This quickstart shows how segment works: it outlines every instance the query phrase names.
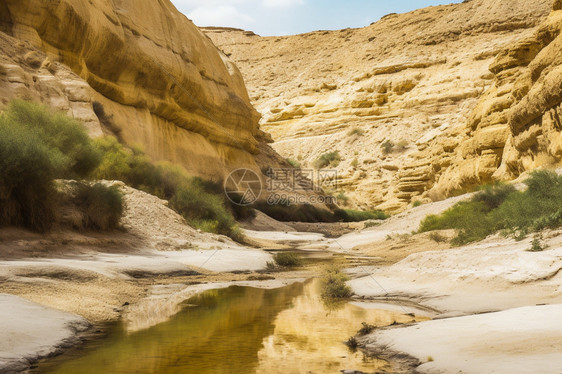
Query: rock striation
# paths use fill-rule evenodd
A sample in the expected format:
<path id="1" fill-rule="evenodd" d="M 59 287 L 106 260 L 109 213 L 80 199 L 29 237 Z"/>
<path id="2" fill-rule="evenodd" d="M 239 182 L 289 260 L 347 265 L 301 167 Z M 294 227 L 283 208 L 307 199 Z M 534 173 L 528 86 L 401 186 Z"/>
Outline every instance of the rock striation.
<path id="1" fill-rule="evenodd" d="M 543 67 L 552 64 L 544 57 L 535 65 L 535 59 L 545 54 L 545 48 L 555 50 L 556 15 L 548 16 L 552 9 L 552 0 L 472 0 L 456 4 L 430 7 L 403 14 L 391 14 L 365 28 L 315 32 L 287 37 L 262 37 L 240 30 L 209 28 L 203 30 L 240 68 L 245 79 L 253 102 L 262 115 L 261 125 L 275 140 L 273 147 L 283 156 L 297 161 L 304 167 L 311 167 L 322 154 L 338 151 L 342 159 L 337 166 L 340 190 L 361 208 L 378 208 L 393 211 L 402 209 L 413 201 L 435 199 L 495 178 L 512 178 L 522 171 L 546 163 L 546 157 L 536 152 L 528 135 L 508 139 L 515 124 L 519 131 L 528 132 L 529 124 L 552 103 L 549 98 L 540 97 L 547 73 L 553 79 L 556 72 Z M 518 102 L 533 103 L 538 110 L 534 113 L 523 112 Z M 516 141 L 525 139 L 525 147 Z"/>
<path id="2" fill-rule="evenodd" d="M 266 145 L 267 136 L 259 129 L 259 114 L 251 105 L 242 77 L 234 64 L 189 20 L 175 9 L 170 0 L 94 0 L 90 1 L 70 0 L 51 1 L 29 0 L 4 0 L 0 5 L 0 87 L 4 100 L 14 97 L 37 99 L 64 110 L 85 122 L 93 136 L 113 132 L 128 144 L 139 145 L 156 160 L 166 160 L 182 164 L 193 174 L 210 179 L 222 179 L 232 169 L 243 166 L 260 170 L 260 164 L 277 163 L 277 157 Z"/>
<path id="3" fill-rule="evenodd" d="M 498 180 L 512 180 L 527 171 L 542 167 L 557 167 L 562 160 L 562 125 L 561 121 L 562 109 L 562 13 L 559 2 L 555 2 L 552 13 L 531 36 L 522 39 L 501 51 L 490 66 L 490 70 L 494 75 L 494 83 L 483 95 L 469 118 L 466 127 L 466 135 L 457 148 L 451 165 L 439 178 L 432 191 L 438 195 L 449 195 L 464 189 L 468 189 L 480 184 Z"/>

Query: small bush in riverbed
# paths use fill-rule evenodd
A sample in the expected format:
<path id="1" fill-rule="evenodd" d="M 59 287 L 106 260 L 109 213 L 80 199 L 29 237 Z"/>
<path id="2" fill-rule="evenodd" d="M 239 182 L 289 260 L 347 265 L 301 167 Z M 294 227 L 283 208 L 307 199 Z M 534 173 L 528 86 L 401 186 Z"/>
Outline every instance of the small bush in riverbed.
<path id="1" fill-rule="evenodd" d="M 321 278 L 321 293 L 323 297 L 328 298 L 348 298 L 352 296 L 352 291 L 350 287 L 345 283 L 349 280 L 348 276 L 335 267 L 332 267 L 325 270 Z"/>
<path id="2" fill-rule="evenodd" d="M 364 229 L 372 227 L 379 226 L 381 223 L 377 221 L 368 221 L 364 223 Z"/>
<path id="3" fill-rule="evenodd" d="M 531 252 L 538 252 L 542 251 L 547 248 L 547 245 L 542 242 L 542 237 L 540 236 L 535 236 L 531 244 L 531 248 L 528 250 Z"/>
<path id="4" fill-rule="evenodd" d="M 360 128 L 353 128 L 348 132 L 348 136 L 360 136 L 364 135 L 364 130 L 363 130 Z"/>
<path id="5" fill-rule="evenodd" d="M 375 328 L 375 326 L 373 325 L 371 325 L 365 322 L 362 322 L 362 328 L 358 331 L 358 335 L 363 336 L 371 333 Z"/>
<path id="6" fill-rule="evenodd" d="M 353 350 L 357 349 L 359 344 L 358 343 L 357 339 L 355 337 L 351 337 L 344 343 L 352 350 Z"/>
<path id="7" fill-rule="evenodd" d="M 293 267 L 298 266 L 301 264 L 301 260 L 299 256 L 298 255 L 294 253 L 284 252 L 280 252 L 278 253 L 277 253 L 273 256 L 275 264 L 281 267 Z"/>

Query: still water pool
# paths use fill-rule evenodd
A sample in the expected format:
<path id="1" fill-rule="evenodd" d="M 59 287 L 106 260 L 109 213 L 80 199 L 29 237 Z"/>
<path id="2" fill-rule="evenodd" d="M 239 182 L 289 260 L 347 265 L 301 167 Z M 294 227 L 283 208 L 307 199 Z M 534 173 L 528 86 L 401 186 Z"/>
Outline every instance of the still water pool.
<path id="1" fill-rule="evenodd" d="M 187 300 L 182 310 L 168 321 L 145 330 L 129 333 L 122 324 L 117 324 L 105 338 L 89 342 L 82 348 L 42 363 L 36 372 L 61 374 L 90 373 L 158 373 L 237 374 L 338 373 L 342 368 L 374 372 L 388 367 L 386 362 L 364 356 L 360 351 L 352 352 L 342 343 L 360 328 L 363 321 L 378 326 L 390 325 L 393 321 L 404 322 L 410 321 L 412 317 L 389 311 L 365 309 L 347 303 L 337 306 L 324 304 L 319 295 L 318 281 L 314 280 L 271 290 L 235 286 L 225 289 L 207 291 Z"/>

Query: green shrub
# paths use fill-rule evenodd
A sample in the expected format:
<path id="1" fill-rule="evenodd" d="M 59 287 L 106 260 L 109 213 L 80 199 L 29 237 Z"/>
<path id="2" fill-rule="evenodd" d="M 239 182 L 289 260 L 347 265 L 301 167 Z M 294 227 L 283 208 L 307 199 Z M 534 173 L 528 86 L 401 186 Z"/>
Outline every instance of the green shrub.
<path id="1" fill-rule="evenodd" d="M 392 141 L 388 140 L 387 140 L 381 144 L 381 148 L 383 152 L 385 155 L 392 153 L 394 150 L 395 145 Z"/>
<path id="2" fill-rule="evenodd" d="M 364 130 L 360 128 L 353 128 L 348 132 L 348 136 L 360 136 L 364 135 Z"/>
<path id="3" fill-rule="evenodd" d="M 340 161 L 341 161 L 341 156 L 339 155 L 339 151 L 335 151 L 333 152 L 329 152 L 322 155 L 313 163 L 313 166 L 317 169 L 321 169 L 329 166 L 334 167 L 338 166 Z"/>
<path id="4" fill-rule="evenodd" d="M 430 239 L 438 243 L 448 242 L 446 241 L 448 241 L 446 237 L 437 232 L 431 232 L 429 236 Z"/>
<path id="5" fill-rule="evenodd" d="M 299 256 L 298 255 L 294 253 L 284 252 L 279 252 L 274 255 L 273 258 L 276 265 L 282 267 L 293 267 L 298 266 L 301 264 L 301 260 Z"/>
<path id="6" fill-rule="evenodd" d="M 83 212 L 84 221 L 82 226 L 85 228 L 103 230 L 107 230 L 117 228 L 124 211 L 124 204 L 122 194 L 117 187 L 108 187 L 100 183 L 90 185 L 83 183 L 78 183 L 77 190 L 73 200 L 74 204 Z"/>
<path id="7" fill-rule="evenodd" d="M 299 162 L 293 159 L 287 158 L 286 161 L 294 168 L 301 168 L 301 166 Z"/>
<path id="8" fill-rule="evenodd" d="M 99 164 L 100 156 L 91 143 L 85 131 L 79 123 L 60 113 L 54 113 L 42 105 L 23 101 L 12 101 L 0 116 L 0 225 L 17 225 L 44 232 L 50 229 L 56 218 L 57 195 L 53 183 L 55 178 L 85 177 Z"/>
<path id="9" fill-rule="evenodd" d="M 350 222 L 357 222 L 376 219 L 377 220 L 383 220 L 389 218 L 384 212 L 380 211 L 365 211 L 338 209 L 334 211 L 334 216 L 337 221 Z"/>
<path id="10" fill-rule="evenodd" d="M 170 207 L 176 211 L 195 227 L 207 232 L 211 232 L 230 236 L 235 239 L 240 240 L 240 232 L 234 219 L 230 212 L 226 209 L 222 198 L 216 195 L 212 195 L 206 192 L 201 185 L 195 180 L 180 187 L 170 200 Z"/>
<path id="11" fill-rule="evenodd" d="M 528 250 L 531 252 L 538 252 L 542 251 L 548 247 L 546 245 L 542 243 L 541 239 L 537 237 L 535 237 L 532 242 L 531 244 L 531 248 Z"/>
<path id="12" fill-rule="evenodd" d="M 427 216 L 421 223 L 420 232 L 445 229 L 457 229 L 457 235 L 453 240 L 453 244 L 459 245 L 483 239 L 487 236 L 500 230 L 521 239 L 530 231 L 537 231 L 547 228 L 553 228 L 562 226 L 562 178 L 552 171 L 534 171 L 525 182 L 529 188 L 524 191 L 518 191 L 510 185 L 500 185 L 486 186 L 469 201 L 459 203 L 440 215 Z"/>
<path id="13" fill-rule="evenodd" d="M 46 231 L 51 227 L 55 214 L 54 206 L 55 202 L 55 191 L 53 187 L 53 180 L 63 167 L 64 161 L 59 152 L 55 152 L 44 144 L 38 136 L 26 128 L 13 126 L 6 123 L 6 119 L 3 115 L 0 119 L 0 226 L 11 225 L 21 226 L 40 231 Z"/>
<path id="14" fill-rule="evenodd" d="M 362 322 L 362 326 L 360 330 L 358 331 L 358 335 L 363 336 L 371 333 L 375 328 L 375 326 L 367 323 L 366 322 Z"/>
<path id="15" fill-rule="evenodd" d="M 351 288 L 345 283 L 349 280 L 348 276 L 335 267 L 332 267 L 325 270 L 321 277 L 321 293 L 322 297 L 327 298 L 347 298 L 351 297 L 352 293 Z"/>
<path id="16" fill-rule="evenodd" d="M 497 209 L 507 198 L 517 190 L 511 185 L 507 184 L 496 184 L 494 185 L 486 185 L 479 190 L 481 191 L 474 195 L 472 201 L 477 202 L 481 202 L 485 204 L 487 210 Z"/>
<path id="17" fill-rule="evenodd" d="M 359 344 L 356 338 L 352 336 L 345 342 L 345 346 L 346 345 L 352 350 L 356 350 Z"/>
<path id="18" fill-rule="evenodd" d="M 52 152 L 60 152 L 59 158 L 64 161 L 64 167 L 57 176 L 68 178 L 88 176 L 99 164 L 101 156 L 92 144 L 83 126 L 75 120 L 62 113 L 53 113 L 45 106 L 31 102 L 16 100 L 10 103 L 5 113 L 6 121 L 15 126 L 23 126 L 37 135 Z"/>
<path id="19" fill-rule="evenodd" d="M 422 205 L 423 205 L 422 201 L 417 200 L 415 201 L 414 201 L 412 205 L 414 206 L 412 207 L 418 207 Z"/>
<path id="20" fill-rule="evenodd" d="M 170 201 L 169 206 L 185 218 L 189 224 L 203 231 L 226 235 L 236 240 L 242 240 L 241 232 L 234 218 L 235 214 L 242 218 L 248 218 L 255 214 L 251 208 L 229 205 L 222 189 L 218 183 L 208 182 L 189 176 L 182 167 L 168 163 L 153 163 L 150 158 L 139 149 L 127 149 L 111 136 L 96 140 L 96 145 L 104 156 L 99 167 L 95 172 L 95 176 L 100 179 L 120 180 L 131 186 Z"/>
<path id="21" fill-rule="evenodd" d="M 374 221 L 368 221 L 364 223 L 364 229 L 372 227 L 379 226 L 380 224 L 380 222 Z"/>
<path id="22" fill-rule="evenodd" d="M 359 163 L 359 162 L 357 158 L 354 158 L 351 163 L 351 165 L 355 170 L 358 167 Z"/>
<path id="23" fill-rule="evenodd" d="M 349 201 L 349 197 L 342 191 L 341 192 L 340 191 L 336 197 L 336 198 L 339 204 L 340 203 L 344 205 L 347 205 Z"/>

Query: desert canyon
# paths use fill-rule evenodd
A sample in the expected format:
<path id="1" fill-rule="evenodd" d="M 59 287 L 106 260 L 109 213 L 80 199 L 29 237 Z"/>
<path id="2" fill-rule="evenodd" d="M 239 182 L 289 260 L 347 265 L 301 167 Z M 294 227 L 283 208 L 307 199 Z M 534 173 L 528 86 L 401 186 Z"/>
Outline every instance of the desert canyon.
<path id="1" fill-rule="evenodd" d="M 4 164 L 0 165 L 0 229 L 0 373 L 498 373 L 562 373 L 562 176 L 562 0 L 471 0 L 385 16 L 367 27 L 316 31 L 298 35 L 262 37 L 251 31 L 214 25 L 199 28 L 168 0 L 0 0 L 0 130 L 12 130 L 14 113 L 39 103 L 40 118 L 71 118 L 88 135 L 83 144 L 110 144 L 114 153 L 100 154 L 93 172 L 112 178 L 83 179 L 78 174 L 54 176 L 48 185 L 57 196 L 72 195 L 79 184 L 117 193 L 122 211 L 112 229 L 75 225 L 77 207 L 53 215 L 52 230 L 38 230 L 10 217 L 12 196 L 22 197 L 11 190 Z M 336 203 L 272 204 L 266 198 L 284 191 L 268 190 L 249 204 L 237 204 L 224 191 L 232 171 L 246 170 L 257 176 L 260 188 L 280 182 L 271 170 L 305 171 L 337 170 L 336 187 L 307 191 L 295 180 L 288 183 L 289 192 L 308 201 L 334 196 Z M 522 223 L 499 214 L 512 215 L 523 208 L 537 215 Z M 466 223 L 473 213 L 483 215 L 474 237 Z M 225 221 L 229 231 L 220 231 Z"/>

